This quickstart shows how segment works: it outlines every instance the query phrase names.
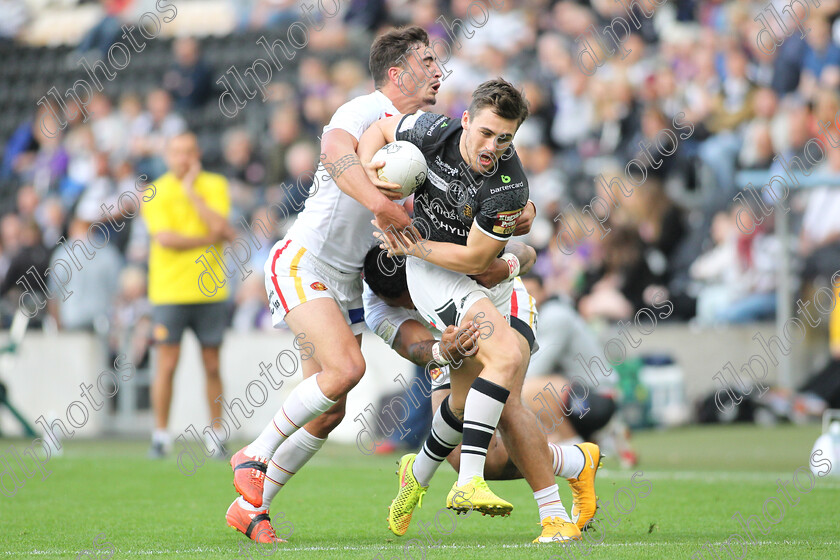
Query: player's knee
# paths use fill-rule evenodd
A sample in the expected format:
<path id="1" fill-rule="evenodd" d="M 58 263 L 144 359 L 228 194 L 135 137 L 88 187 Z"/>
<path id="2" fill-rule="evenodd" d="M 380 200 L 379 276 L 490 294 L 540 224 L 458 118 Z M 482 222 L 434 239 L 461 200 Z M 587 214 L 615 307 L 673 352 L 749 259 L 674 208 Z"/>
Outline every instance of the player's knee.
<path id="1" fill-rule="evenodd" d="M 364 374 L 366 366 L 364 359 L 359 352 L 359 356 L 352 356 L 348 357 L 340 363 L 335 365 L 332 369 L 332 373 L 342 386 L 345 391 L 348 391 L 357 385 L 362 378 Z"/>
<path id="2" fill-rule="evenodd" d="M 494 367 L 507 375 L 512 379 L 518 370 L 524 358 L 515 337 L 511 334 L 510 336 L 498 341 L 497 351 L 492 355 L 491 359 Z"/>

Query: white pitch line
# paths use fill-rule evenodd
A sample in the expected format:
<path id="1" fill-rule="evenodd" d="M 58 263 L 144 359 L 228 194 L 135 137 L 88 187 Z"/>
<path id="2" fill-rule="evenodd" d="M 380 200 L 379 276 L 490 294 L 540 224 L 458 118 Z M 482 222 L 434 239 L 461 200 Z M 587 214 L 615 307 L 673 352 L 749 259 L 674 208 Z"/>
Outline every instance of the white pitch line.
<path id="1" fill-rule="evenodd" d="M 750 482 L 775 482 L 778 477 L 788 481 L 793 477 L 795 470 L 787 472 L 783 471 L 771 471 L 765 472 L 755 471 L 650 471 L 639 469 L 632 471 L 623 471 L 612 469 L 608 470 L 600 469 L 598 475 L 599 479 L 629 480 L 635 472 L 640 472 L 644 476 L 653 479 L 676 480 L 686 480 L 713 483 L 723 481 Z M 814 488 L 840 488 L 840 479 L 835 477 L 825 478 L 816 477 L 817 481 Z"/>
<path id="2" fill-rule="evenodd" d="M 285 546 L 279 545 L 276 551 L 291 552 L 328 551 L 385 551 L 399 549 L 399 546 L 372 545 L 356 546 Z M 239 549 L 215 547 L 197 547 L 189 549 L 135 550 L 116 550 L 120 555 L 151 555 L 205 553 L 210 552 L 225 553 L 235 552 Z M 517 544 L 482 545 L 448 544 L 432 547 L 436 549 L 473 550 L 505 548 L 509 549 L 531 548 L 535 550 L 544 549 L 548 547 L 529 543 L 515 543 Z M 678 541 L 658 542 L 641 541 L 633 542 L 590 544 L 589 548 L 654 547 L 685 545 L 697 545 L 697 541 Z M 839 545 L 840 541 L 784 540 L 782 541 L 758 541 L 752 545 L 802 545 L 806 544 Z M 77 551 L 63 550 L 36 550 L 23 552 L 5 552 L 5 556 L 18 555 L 30 555 L 35 556 L 51 554 L 75 554 Z"/>

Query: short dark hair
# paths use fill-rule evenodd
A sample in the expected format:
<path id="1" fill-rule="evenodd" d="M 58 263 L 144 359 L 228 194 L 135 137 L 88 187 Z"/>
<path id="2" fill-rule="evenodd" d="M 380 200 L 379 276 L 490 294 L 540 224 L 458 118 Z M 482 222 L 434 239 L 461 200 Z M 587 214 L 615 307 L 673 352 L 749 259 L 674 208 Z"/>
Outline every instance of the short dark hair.
<path id="1" fill-rule="evenodd" d="M 417 43 L 429 46 L 429 37 L 427 32 L 419 26 L 411 26 L 393 29 L 376 38 L 370 49 L 369 68 L 376 87 L 382 86 L 387 80 L 388 70 L 393 66 L 403 67 L 409 50 Z"/>
<path id="2" fill-rule="evenodd" d="M 486 81 L 479 85 L 473 93 L 471 102 L 468 111 L 472 115 L 482 108 L 490 107 L 496 115 L 506 119 L 516 119 L 520 125 L 529 115 L 528 105 L 523 95 L 512 84 L 501 78 Z"/>
<path id="3" fill-rule="evenodd" d="M 363 271 L 365 281 L 375 295 L 394 299 L 400 297 L 408 290 L 405 267 L 405 256 L 397 260 L 387 256 L 387 251 L 376 245 L 368 251 L 365 257 Z"/>

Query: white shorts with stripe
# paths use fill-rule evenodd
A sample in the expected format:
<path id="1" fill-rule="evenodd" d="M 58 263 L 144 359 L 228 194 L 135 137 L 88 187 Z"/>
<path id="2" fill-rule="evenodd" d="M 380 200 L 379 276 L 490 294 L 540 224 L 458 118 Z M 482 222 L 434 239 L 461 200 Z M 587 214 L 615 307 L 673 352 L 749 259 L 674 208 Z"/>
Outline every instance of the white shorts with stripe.
<path id="1" fill-rule="evenodd" d="M 535 300 L 527 291 L 523 282 L 518 277 L 513 280 L 514 289 L 511 298 L 511 317 L 517 318 L 529 327 L 532 331 L 531 335 L 532 339 L 536 333 L 538 313 Z M 432 390 L 448 388 L 450 381 L 450 370 L 448 365 L 430 369 L 431 385 Z M 532 355 L 539 347 L 535 344 L 531 352 Z"/>
<path id="2" fill-rule="evenodd" d="M 511 296 L 513 289 L 513 281 L 503 281 L 492 288 L 485 288 L 466 275 L 443 268 L 416 257 L 409 257 L 406 261 L 406 275 L 407 283 L 412 300 L 416 308 L 429 323 L 442 332 L 450 325 L 459 326 L 472 305 L 486 296 L 509 323 Z"/>
<path id="3" fill-rule="evenodd" d="M 362 298 L 363 284 L 360 272 L 350 273 L 342 272 L 314 256 L 306 249 L 292 239 L 282 239 L 273 246 L 265 266 L 265 281 L 273 327 L 285 326 L 285 315 L 294 308 L 308 301 L 319 298 L 331 298 L 337 303 L 346 321 L 355 336 L 365 331 Z"/>

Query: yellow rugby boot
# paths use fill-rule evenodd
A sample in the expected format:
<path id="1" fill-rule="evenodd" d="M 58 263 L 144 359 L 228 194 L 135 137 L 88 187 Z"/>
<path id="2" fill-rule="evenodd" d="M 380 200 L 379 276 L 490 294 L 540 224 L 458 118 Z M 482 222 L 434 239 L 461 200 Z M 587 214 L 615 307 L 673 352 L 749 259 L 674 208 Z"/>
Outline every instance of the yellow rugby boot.
<path id="1" fill-rule="evenodd" d="M 576 524 L 566 521 L 559 517 L 548 517 L 541 522 L 542 530 L 541 534 L 532 543 L 546 543 L 559 542 L 571 540 L 581 539 L 581 533 Z"/>
<path id="2" fill-rule="evenodd" d="M 460 513 L 475 509 L 485 515 L 495 516 L 500 515 L 504 516 L 509 515 L 513 508 L 513 505 L 497 496 L 492 492 L 483 478 L 479 476 L 473 476 L 470 482 L 462 486 L 458 486 L 456 480 L 447 497 L 446 507 Z"/>
<path id="3" fill-rule="evenodd" d="M 571 512 L 571 519 L 582 532 L 595 515 L 597 498 L 595 491 L 595 477 L 598 469 L 601 465 L 602 458 L 598 445 L 589 442 L 575 445 L 584 453 L 585 464 L 583 469 L 577 478 L 571 478 L 567 479 L 571 488 L 573 501 Z"/>
<path id="4" fill-rule="evenodd" d="M 388 520 L 388 527 L 396 536 L 402 536 L 407 532 L 412 516 L 415 507 L 422 507 L 422 498 L 428 488 L 420 485 L 413 474 L 412 469 L 417 454 L 406 454 L 400 459 L 398 472 L 399 480 L 398 493 L 389 507 Z"/>

